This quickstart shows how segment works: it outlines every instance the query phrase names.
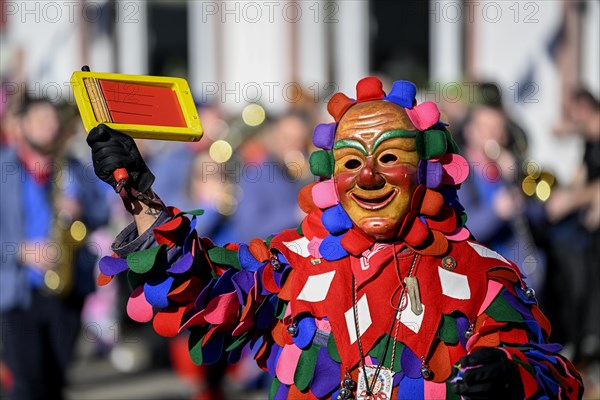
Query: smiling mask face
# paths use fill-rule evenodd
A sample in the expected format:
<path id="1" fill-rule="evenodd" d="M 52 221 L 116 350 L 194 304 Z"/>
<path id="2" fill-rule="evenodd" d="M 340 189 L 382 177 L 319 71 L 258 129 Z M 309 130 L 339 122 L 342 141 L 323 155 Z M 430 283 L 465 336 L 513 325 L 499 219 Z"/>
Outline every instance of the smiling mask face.
<path id="1" fill-rule="evenodd" d="M 419 159 L 415 147 L 415 129 L 403 108 L 390 102 L 376 100 L 356 104 L 349 109 L 340 120 L 335 136 L 334 151 L 335 168 L 334 177 L 340 202 L 354 223 L 364 232 L 378 240 L 389 240 L 396 236 L 410 205 L 411 196 L 417 184 L 416 169 Z"/>

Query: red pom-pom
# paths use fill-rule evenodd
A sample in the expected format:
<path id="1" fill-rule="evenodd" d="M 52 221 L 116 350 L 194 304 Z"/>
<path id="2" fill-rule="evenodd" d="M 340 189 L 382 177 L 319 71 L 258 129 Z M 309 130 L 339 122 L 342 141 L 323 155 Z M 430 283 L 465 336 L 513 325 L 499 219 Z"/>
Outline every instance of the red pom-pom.
<path id="1" fill-rule="evenodd" d="M 426 224 L 412 212 L 409 212 L 405 218 L 405 220 L 401 229 L 401 235 L 409 246 L 416 247 L 420 245 L 427 240 L 429 234 L 429 230 Z"/>
<path id="2" fill-rule="evenodd" d="M 170 308 L 163 311 L 158 312 L 155 316 L 153 320 L 153 327 L 157 334 L 164 337 L 173 337 L 177 335 L 182 321 L 183 316 L 186 310 L 186 306 L 182 306 L 177 308 Z"/>
<path id="3" fill-rule="evenodd" d="M 420 205 L 420 210 L 419 214 L 431 217 L 435 216 L 441 211 L 444 204 L 444 198 L 440 193 L 430 189 L 426 189 Z"/>
<path id="4" fill-rule="evenodd" d="M 362 79 L 358 82 L 356 87 L 357 95 L 357 102 L 361 102 L 373 100 L 380 100 L 385 97 L 385 93 L 383 90 L 381 81 L 375 77 L 367 77 Z"/>
<path id="5" fill-rule="evenodd" d="M 327 105 L 327 109 L 330 115 L 337 121 L 341 119 L 343 115 L 355 102 L 342 93 L 338 92 L 332 96 Z"/>
<path id="6" fill-rule="evenodd" d="M 356 228 L 352 228 L 342 237 L 341 242 L 342 246 L 349 252 L 353 255 L 357 256 L 361 254 L 366 250 L 371 247 L 374 242 L 373 238 L 365 233 L 361 230 Z"/>
<path id="7" fill-rule="evenodd" d="M 312 188 L 319 182 L 315 182 L 307 185 L 302 188 L 299 193 L 298 198 L 298 202 L 301 209 L 307 214 L 317 209 L 318 208 L 315 204 L 312 197 Z"/>

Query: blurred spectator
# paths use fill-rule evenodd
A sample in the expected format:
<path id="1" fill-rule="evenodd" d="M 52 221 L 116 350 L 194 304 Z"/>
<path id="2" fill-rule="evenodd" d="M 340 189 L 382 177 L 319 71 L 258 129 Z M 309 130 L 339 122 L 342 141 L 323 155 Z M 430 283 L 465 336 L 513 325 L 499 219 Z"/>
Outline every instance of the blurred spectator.
<path id="1" fill-rule="evenodd" d="M 470 89 L 457 85 L 457 92 L 453 92 L 446 96 L 441 96 L 438 106 L 442 114 L 441 120 L 442 120 L 449 124 L 453 136 L 458 145 L 462 148 L 464 144 L 464 124 L 467 118 L 469 111 L 469 105 L 475 100 L 469 97 Z"/>
<path id="2" fill-rule="evenodd" d="M 584 90 L 578 90 L 571 96 L 571 102 L 566 106 L 571 126 L 564 129 L 571 129 L 580 134 L 585 144 L 583 159 L 575 177 L 568 187 L 555 190 L 547 205 L 548 216 L 553 220 L 557 221 L 574 212 L 581 211 L 582 223 L 590 232 L 597 231 L 600 224 L 600 204 L 598 200 L 600 176 L 600 106 L 597 100 L 588 92 Z"/>
<path id="3" fill-rule="evenodd" d="M 524 160 L 527 154 L 529 142 L 525 131 L 511 116 L 504 112 L 505 127 L 508 134 L 505 146 L 512 152 L 519 164 Z M 485 82 L 480 85 L 478 90 L 479 96 L 478 103 L 498 110 L 504 110 L 502 92 L 496 83 L 490 82 Z"/>
<path id="4" fill-rule="evenodd" d="M 449 86 L 451 88 L 456 86 L 456 91 L 448 93 L 440 99 L 439 107 L 443 115 L 443 120 L 449 123 L 454 137 L 457 143 L 461 148 L 465 145 L 464 130 L 470 111 L 469 104 L 474 104 L 492 108 L 502 111 L 504 110 L 502 92 L 496 83 L 490 82 L 479 83 L 474 88 L 472 84 L 457 85 Z M 508 133 L 506 140 L 506 147 L 510 149 L 516 157 L 518 161 L 523 161 L 528 150 L 528 141 L 526 133 L 520 125 L 508 114 L 504 113 L 505 126 Z"/>
<path id="5" fill-rule="evenodd" d="M 234 231 L 227 218 L 235 211 L 237 200 L 234 192 L 236 187 L 228 181 L 221 164 L 214 162 L 209 156 L 207 152 L 203 151 L 199 153 L 194 157 L 189 175 L 189 181 L 186 187 L 187 196 L 181 204 L 182 209 L 192 210 L 198 208 L 204 210 L 202 221 L 197 228 L 200 236 L 210 238 L 216 245 L 223 245 L 233 241 Z"/>
<path id="6" fill-rule="evenodd" d="M 20 121 L 16 105 L 11 103 L 5 107 L 0 115 L 0 147 L 14 147 L 16 142 L 20 136 Z"/>
<path id="7" fill-rule="evenodd" d="M 472 166 L 472 175 L 463 183 L 460 194 L 461 200 L 469 216 L 467 225 L 477 240 L 517 263 L 527 277 L 528 284 L 541 294 L 543 287 L 545 268 L 545 255 L 536 245 L 532 229 L 544 222 L 543 208 L 522 194 L 518 180 L 519 161 L 517 155 L 510 148 L 511 139 L 508 129 L 508 122 L 504 111 L 498 107 L 482 105 L 473 109 L 465 125 L 464 134 L 465 143 L 463 153 Z"/>
<path id="8" fill-rule="evenodd" d="M 572 182 L 568 186 L 554 188 L 546 206 L 548 217 L 556 224 L 553 228 L 553 255 L 557 261 L 550 280 L 553 292 L 561 298 L 556 307 L 560 323 L 558 327 L 564 335 L 564 340 L 574 350 L 573 361 L 580 363 L 600 360 L 600 318 L 596 309 L 600 301 L 600 272 L 598 268 L 598 260 L 600 256 L 600 107 L 598 100 L 585 90 L 577 90 L 571 96 L 566 108 L 568 119 L 560 129 L 578 133 L 586 144 L 583 159 Z"/>
<path id="9" fill-rule="evenodd" d="M 161 194 L 161 199 L 167 204 L 182 204 L 181 201 L 185 199 L 186 195 L 187 180 L 188 176 L 186 171 L 190 171 L 192 161 L 194 154 L 189 146 L 181 142 L 138 140 L 137 143 L 148 162 L 148 166 L 152 170 L 156 177 L 156 192 Z"/>
<path id="10" fill-rule="evenodd" d="M 236 211 L 231 218 L 231 224 L 236 227 L 235 242 L 248 242 L 255 237 L 266 237 L 283 229 L 293 228 L 301 221 L 301 212 L 298 207 L 297 197 L 300 190 L 306 182 L 309 173 L 307 156 L 310 133 L 307 122 L 302 114 L 290 113 L 277 120 L 271 128 L 267 129 L 262 138 L 263 154 L 261 158 L 255 156 L 253 161 L 244 165 L 240 170 L 241 174 L 237 177 L 241 194 L 241 200 Z"/>
<path id="11" fill-rule="evenodd" d="M 3 175 L 2 184 L 5 189 L 0 192 L 0 241 L 2 245 L 2 259 L 0 263 L 0 309 L 2 321 L 3 358 L 15 379 L 9 397 L 15 399 L 60 399 L 65 382 L 65 370 L 71 358 L 75 342 L 80 326 L 80 315 L 84 299 L 94 288 L 93 270 L 97 254 L 92 254 L 93 246 L 79 246 L 64 240 L 75 222 L 83 223 L 86 229 L 79 229 L 79 234 L 89 233 L 108 221 L 108 208 L 95 177 L 89 176 L 79 162 L 63 154 L 64 134 L 58 109 L 46 99 L 26 102 L 19 120 L 21 135 L 13 147 L 4 147 L 0 151 Z M 72 279 L 72 286 L 60 294 L 52 293 L 48 279 L 49 271 L 64 272 L 63 278 Z"/>

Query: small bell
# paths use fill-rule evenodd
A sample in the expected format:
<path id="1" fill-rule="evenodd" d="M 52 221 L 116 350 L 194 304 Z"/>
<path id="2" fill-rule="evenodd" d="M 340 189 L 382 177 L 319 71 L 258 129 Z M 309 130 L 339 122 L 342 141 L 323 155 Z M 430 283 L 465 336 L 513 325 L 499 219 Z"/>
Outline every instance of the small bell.
<path id="1" fill-rule="evenodd" d="M 529 287 L 527 287 L 524 292 L 525 297 L 529 299 L 533 299 L 535 296 L 535 291 L 533 288 Z"/>
<path id="2" fill-rule="evenodd" d="M 356 388 L 356 382 L 351 379 L 352 378 L 347 377 L 343 379 L 342 384 L 343 388 L 345 388 L 351 390 L 355 390 Z"/>
<path id="3" fill-rule="evenodd" d="M 424 379 L 427 380 L 431 379 L 432 375 L 432 371 L 426 366 L 421 368 L 421 374 Z"/>
<path id="4" fill-rule="evenodd" d="M 468 339 L 473 335 L 473 327 L 472 323 L 466 331 L 465 331 L 464 336 L 467 340 Z"/>
<path id="5" fill-rule="evenodd" d="M 430 380 L 433 376 L 433 374 L 431 370 L 425 361 L 425 357 L 421 357 L 422 363 L 421 370 L 420 370 L 422 377 L 426 380 Z"/>
<path id="6" fill-rule="evenodd" d="M 337 400 L 348 400 L 351 398 L 352 394 L 352 393 L 349 389 L 343 388 L 341 389 L 340 389 L 337 396 L 336 397 Z"/>
<path id="7" fill-rule="evenodd" d="M 278 271 L 281 267 L 281 265 L 278 259 L 276 258 L 272 258 L 270 262 L 274 271 Z"/>
<path id="8" fill-rule="evenodd" d="M 292 336 L 296 336 L 298 332 L 298 326 L 296 322 L 294 322 L 287 327 L 287 332 Z"/>

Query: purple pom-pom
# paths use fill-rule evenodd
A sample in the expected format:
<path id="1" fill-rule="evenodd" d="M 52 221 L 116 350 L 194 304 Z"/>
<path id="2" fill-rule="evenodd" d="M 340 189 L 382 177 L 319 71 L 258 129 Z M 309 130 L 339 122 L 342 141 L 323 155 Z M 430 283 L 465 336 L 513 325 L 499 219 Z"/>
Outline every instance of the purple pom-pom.
<path id="1" fill-rule="evenodd" d="M 330 150 L 333 148 L 335 132 L 337 124 L 333 123 L 331 124 L 320 124 L 315 127 L 313 135 L 313 144 L 317 147 L 326 150 Z"/>

